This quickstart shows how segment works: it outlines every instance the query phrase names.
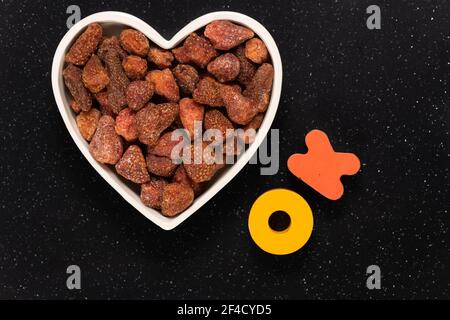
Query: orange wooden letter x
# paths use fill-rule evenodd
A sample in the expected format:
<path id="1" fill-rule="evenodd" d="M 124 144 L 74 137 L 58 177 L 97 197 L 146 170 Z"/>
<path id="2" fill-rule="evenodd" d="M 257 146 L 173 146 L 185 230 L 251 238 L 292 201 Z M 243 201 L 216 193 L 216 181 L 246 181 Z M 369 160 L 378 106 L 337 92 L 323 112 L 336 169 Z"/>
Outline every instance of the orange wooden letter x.
<path id="1" fill-rule="evenodd" d="M 331 200 L 338 200 L 343 194 L 344 188 L 340 180 L 342 175 L 354 175 L 360 170 L 360 162 L 356 154 L 335 152 L 327 136 L 323 131 L 317 130 L 313 130 L 307 134 L 305 141 L 309 151 L 305 154 L 293 154 L 288 160 L 288 169 L 296 176 L 325 197 Z"/>

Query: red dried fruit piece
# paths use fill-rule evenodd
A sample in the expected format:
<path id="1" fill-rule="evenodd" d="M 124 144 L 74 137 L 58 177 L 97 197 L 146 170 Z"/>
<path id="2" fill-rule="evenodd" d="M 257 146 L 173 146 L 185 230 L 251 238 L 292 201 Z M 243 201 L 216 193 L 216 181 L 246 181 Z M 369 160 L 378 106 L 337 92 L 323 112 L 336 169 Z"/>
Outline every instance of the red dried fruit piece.
<path id="1" fill-rule="evenodd" d="M 153 84 L 147 81 L 142 80 L 138 80 L 130 83 L 127 88 L 126 92 L 126 96 L 128 107 L 135 111 L 142 109 L 145 105 L 151 98 L 154 92 L 154 88 Z"/>
<path id="2" fill-rule="evenodd" d="M 150 48 L 148 52 L 148 60 L 154 63 L 159 69 L 163 69 L 168 68 L 170 67 L 174 59 L 174 58 L 173 54 L 169 51 L 168 50 L 164 50 L 154 46 L 150 46 Z"/>
<path id="3" fill-rule="evenodd" d="M 150 179 L 146 166 L 146 162 L 144 158 L 143 154 L 139 146 L 135 145 L 131 145 L 125 152 L 122 157 L 119 161 L 115 166 L 117 173 L 126 179 L 138 184 L 144 183 L 149 181 Z"/>
<path id="4" fill-rule="evenodd" d="M 125 92 L 129 84 L 129 80 L 124 71 L 122 65 L 119 54 L 115 49 L 110 49 L 105 52 L 105 59 L 104 59 L 108 73 L 110 77 L 110 81 L 107 87 L 108 99 L 108 103 L 112 110 L 115 114 L 119 113 L 126 105 L 126 96 Z"/>
<path id="5" fill-rule="evenodd" d="M 191 153 L 190 157 L 185 156 L 183 159 L 184 163 L 183 164 L 186 171 L 191 180 L 197 183 L 208 181 L 212 178 L 217 170 L 217 165 L 215 162 L 215 156 L 213 148 L 209 147 L 207 143 L 204 142 L 196 145 L 191 145 Z"/>
<path id="6" fill-rule="evenodd" d="M 178 165 L 172 161 L 172 159 L 166 157 L 162 157 L 154 155 L 155 154 L 148 153 L 146 159 L 147 167 L 149 172 L 158 176 L 165 177 L 169 177 L 173 175 Z"/>
<path id="7" fill-rule="evenodd" d="M 244 46 L 239 46 L 234 52 L 237 58 L 239 59 L 240 63 L 240 71 L 237 79 L 239 83 L 240 83 L 246 86 L 252 79 L 256 71 L 256 67 L 255 66 L 250 60 L 246 58 Z"/>
<path id="8" fill-rule="evenodd" d="M 121 157 L 123 152 L 123 148 L 122 143 L 120 136 L 116 134 L 114 126 L 115 126 L 114 120 L 111 116 L 103 115 L 99 120 L 97 125 L 97 129 L 89 145 L 89 150 L 92 155 L 94 159 L 101 163 L 108 164 L 115 164 L 119 161 Z"/>
<path id="9" fill-rule="evenodd" d="M 169 183 L 163 179 L 151 177 L 150 181 L 141 185 L 141 190 L 140 199 L 144 205 L 156 209 L 161 209 L 162 196 L 164 187 Z"/>
<path id="10" fill-rule="evenodd" d="M 257 105 L 253 100 L 246 97 L 242 95 L 236 87 L 228 86 L 223 85 L 221 90 L 221 94 L 227 111 L 228 117 L 234 122 L 241 125 L 245 125 L 249 123 L 258 112 Z"/>
<path id="11" fill-rule="evenodd" d="M 182 47 L 176 48 L 172 50 L 175 57 L 180 63 L 192 63 L 197 65 L 201 68 L 203 68 L 214 58 L 218 55 L 217 51 L 213 47 L 209 41 L 206 38 L 199 36 L 195 33 L 191 33 L 186 39 Z"/>
<path id="12" fill-rule="evenodd" d="M 192 94 L 199 80 L 199 76 L 197 70 L 193 67 L 189 65 L 183 64 L 179 64 L 173 69 L 173 73 L 181 90 L 185 94 Z"/>
<path id="13" fill-rule="evenodd" d="M 262 123 L 264 118 L 264 114 L 260 113 L 261 114 L 257 114 L 244 128 L 244 134 L 247 130 L 252 129 L 256 131 L 260 127 Z M 246 134 L 243 138 L 245 144 L 248 144 L 253 143 L 254 139 L 254 136 L 249 133 L 250 134 Z"/>
<path id="14" fill-rule="evenodd" d="M 161 211 L 164 216 L 172 217 L 182 212 L 189 207 L 192 203 L 194 199 L 194 193 L 191 187 L 187 185 L 183 184 L 175 183 L 170 183 L 165 186 L 163 190 L 162 200 L 161 207 Z"/>
<path id="15" fill-rule="evenodd" d="M 253 39 L 248 40 L 245 45 L 245 56 L 250 60 L 255 63 L 260 64 L 267 61 L 269 56 L 267 49 L 263 41 L 257 38 L 253 38 Z"/>
<path id="16" fill-rule="evenodd" d="M 108 102 L 108 93 L 105 91 L 103 91 L 96 94 L 95 95 L 96 100 L 98 101 L 100 110 L 103 116 L 104 115 L 108 115 L 112 117 L 114 117 L 115 116 L 113 112 L 111 107 Z"/>
<path id="17" fill-rule="evenodd" d="M 83 111 L 76 116 L 76 122 L 80 132 L 84 139 L 90 142 L 97 128 L 97 125 L 99 120 L 101 116 L 101 114 L 99 110 L 94 108 L 89 109 L 91 110 L 85 112 Z"/>
<path id="18" fill-rule="evenodd" d="M 109 82 L 109 77 L 106 71 L 97 55 L 93 54 L 86 64 L 83 70 L 82 75 L 82 80 L 85 87 L 89 89 L 93 93 L 98 93 L 106 87 Z"/>
<path id="19" fill-rule="evenodd" d="M 259 112 L 264 112 L 266 111 L 270 101 L 271 92 L 274 74 L 274 70 L 272 65 L 267 63 L 263 63 L 257 70 L 252 80 L 247 87 L 243 92 L 244 96 L 248 97 L 257 102 L 257 108 Z"/>
<path id="20" fill-rule="evenodd" d="M 69 104 L 71 108 L 75 113 L 79 113 L 81 110 L 81 105 L 77 102 L 74 100 L 72 100 Z"/>
<path id="21" fill-rule="evenodd" d="M 155 92 L 159 95 L 164 97 L 170 102 L 178 102 L 180 98 L 178 86 L 172 73 L 170 69 L 166 69 L 162 70 L 153 70 L 148 73 L 146 77 L 146 80 L 154 84 Z"/>
<path id="22" fill-rule="evenodd" d="M 138 56 L 134 55 L 130 55 L 130 56 L 125 57 L 122 62 L 122 66 L 128 78 L 132 80 L 136 80 L 141 79 L 146 75 L 147 71 L 147 61 L 144 59 Z"/>
<path id="23" fill-rule="evenodd" d="M 238 75 L 240 71 L 240 61 L 236 56 L 231 53 L 228 53 L 221 55 L 209 63 L 206 69 L 217 78 L 216 79 L 223 83 L 234 80 Z"/>
<path id="24" fill-rule="evenodd" d="M 143 33 L 133 29 L 126 29 L 121 32 L 120 37 L 120 43 L 123 48 L 128 52 L 139 56 L 144 57 L 147 55 L 149 48 L 149 41 Z"/>
<path id="25" fill-rule="evenodd" d="M 97 47 L 102 37 L 103 30 L 101 26 L 97 23 L 91 23 L 86 29 L 77 39 L 66 54 L 65 59 L 66 62 L 77 65 L 83 65 L 86 63 Z"/>
<path id="26" fill-rule="evenodd" d="M 234 133 L 234 127 L 230 120 L 218 110 L 211 110 L 206 112 L 205 116 L 204 123 L 205 130 L 212 129 L 216 129 L 220 131 L 222 135 L 222 141 L 225 142 L 228 137 Z"/>
<path id="27" fill-rule="evenodd" d="M 238 25 L 226 20 L 218 20 L 212 22 L 206 26 L 204 34 L 211 42 L 215 49 L 222 50 L 229 50 L 239 45 L 254 36 L 254 32 L 248 28 Z"/>
<path id="28" fill-rule="evenodd" d="M 197 102 L 203 104 L 214 107 L 218 107 L 225 106 L 221 94 L 221 84 L 211 77 L 205 76 L 198 82 L 197 86 L 194 91 L 193 95 L 193 99 Z"/>
<path id="29" fill-rule="evenodd" d="M 174 182 L 188 185 L 189 186 L 193 189 L 194 193 L 195 196 L 199 195 L 201 192 L 203 188 L 203 184 L 201 183 L 197 183 L 191 180 L 187 174 L 185 169 L 184 166 L 179 166 L 175 172 L 175 173 L 173 177 L 172 182 Z"/>
<path id="30" fill-rule="evenodd" d="M 134 112 L 129 108 L 125 108 L 119 112 L 116 118 L 115 129 L 116 133 L 124 138 L 126 141 L 131 142 L 137 140 L 138 136 L 138 132 L 136 122 L 136 116 Z"/>
<path id="31" fill-rule="evenodd" d="M 149 153 L 159 156 L 164 157 L 171 158 L 172 156 L 172 151 L 175 146 L 179 144 L 182 139 L 180 136 L 179 140 L 172 140 L 172 133 L 174 132 L 167 132 L 161 136 L 155 146 L 151 148 L 149 148 Z"/>
<path id="32" fill-rule="evenodd" d="M 119 40 L 116 36 L 110 36 L 112 37 L 107 37 L 103 38 L 99 46 L 97 53 L 100 59 L 104 60 L 105 58 L 105 53 L 109 50 L 111 49 L 116 51 L 119 55 L 120 59 L 122 60 L 128 56 L 128 55 L 125 50 L 121 47 Z"/>
<path id="33" fill-rule="evenodd" d="M 70 63 L 63 71 L 63 76 L 66 87 L 68 88 L 75 101 L 79 104 L 80 109 L 83 111 L 87 111 L 91 108 L 92 104 L 92 98 L 90 94 L 84 86 L 82 82 L 82 70 Z"/>
<path id="34" fill-rule="evenodd" d="M 145 144 L 151 146 L 155 145 L 163 131 L 169 127 L 178 115 L 179 109 L 178 104 L 174 103 L 164 103 L 159 105 L 149 104 L 144 108 L 139 111 L 136 115 L 136 120 L 140 141 Z"/>
<path id="35" fill-rule="evenodd" d="M 204 107 L 200 104 L 189 98 L 184 98 L 180 100 L 179 107 L 180 108 L 179 113 L 180 119 L 183 126 L 188 132 L 191 138 L 192 139 L 196 133 L 194 129 L 195 129 L 195 122 L 203 122 L 204 111 Z M 201 130 L 199 133 L 201 134 Z"/>

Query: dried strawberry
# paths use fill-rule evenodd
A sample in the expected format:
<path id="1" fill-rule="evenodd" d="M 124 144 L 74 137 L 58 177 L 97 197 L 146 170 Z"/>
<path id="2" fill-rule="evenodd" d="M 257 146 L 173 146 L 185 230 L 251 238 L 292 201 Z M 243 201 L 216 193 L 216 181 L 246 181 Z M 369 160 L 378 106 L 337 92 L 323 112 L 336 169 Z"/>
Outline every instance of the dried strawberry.
<path id="1" fill-rule="evenodd" d="M 80 132 L 84 139 L 90 142 L 97 128 L 97 125 L 99 120 L 101 116 L 101 114 L 99 110 L 94 108 L 89 109 L 91 110 L 85 112 L 83 111 L 78 114 L 76 118 L 76 122 Z"/>
<path id="2" fill-rule="evenodd" d="M 129 80 L 126 75 L 123 69 L 119 54 L 116 50 L 110 49 L 106 51 L 104 60 L 105 64 L 110 77 L 110 81 L 107 87 L 108 99 L 108 103 L 115 114 L 119 113 L 127 104 L 125 92 L 129 84 Z"/>
<path id="3" fill-rule="evenodd" d="M 98 49 L 97 54 L 101 60 L 105 60 L 105 55 L 107 51 L 112 49 L 118 53 L 120 60 L 122 60 L 128 56 L 127 52 L 121 47 L 119 40 L 116 36 L 113 36 L 109 37 L 104 37 L 101 42 Z"/>
<path id="4" fill-rule="evenodd" d="M 208 64 L 207 69 L 210 73 L 214 75 L 218 81 L 222 82 L 226 82 L 234 80 L 238 76 L 240 69 L 240 61 L 236 56 L 231 53 L 228 53 L 221 55 L 212 61 Z"/>
<path id="5" fill-rule="evenodd" d="M 115 116 L 113 111 L 112 110 L 112 109 L 108 102 L 108 93 L 105 91 L 103 91 L 96 94 L 95 93 L 95 98 L 99 104 L 99 108 L 103 116 L 104 115 L 108 115 L 112 117 L 114 117 Z"/>
<path id="6" fill-rule="evenodd" d="M 229 119 L 218 110 L 214 109 L 206 112 L 204 122 L 204 126 L 206 130 L 213 129 L 219 130 L 222 136 L 222 141 L 226 141 L 227 137 L 233 134 L 234 128 L 233 124 L 231 123 Z"/>
<path id="7" fill-rule="evenodd" d="M 238 124 L 245 125 L 249 123 L 258 112 L 257 106 L 255 101 L 244 96 L 235 87 L 223 85 L 221 91 L 221 95 L 223 99 L 229 118 L 234 122 Z"/>
<path id="8" fill-rule="evenodd" d="M 221 94 L 221 84 L 209 76 L 205 76 L 198 82 L 197 86 L 194 91 L 193 95 L 193 99 L 197 102 L 201 104 L 205 104 L 213 107 L 217 107 L 224 106 L 224 103 Z"/>
<path id="9" fill-rule="evenodd" d="M 154 88 L 153 84 L 147 81 L 141 80 L 137 80 L 130 83 L 127 88 L 126 92 L 126 96 L 128 107 L 135 111 L 142 109 L 151 98 L 154 92 Z"/>
<path id="10" fill-rule="evenodd" d="M 147 61 L 144 59 L 138 56 L 134 55 L 130 55 L 130 56 L 125 57 L 122 62 L 122 66 L 128 78 L 132 80 L 136 80 L 141 79 L 146 75 L 147 71 Z"/>
<path id="11" fill-rule="evenodd" d="M 217 170 L 216 160 L 214 150 L 210 147 L 205 142 L 195 145 L 191 145 L 191 154 L 189 158 L 187 155 L 183 155 L 184 167 L 187 173 L 191 180 L 197 183 L 208 181 L 212 178 Z"/>
<path id="12" fill-rule="evenodd" d="M 139 111 L 136 115 L 136 120 L 139 136 L 139 140 L 143 143 L 151 146 L 155 145 L 158 140 L 161 133 L 171 125 L 178 115 L 179 109 L 178 104 L 174 103 L 165 103 L 157 105 L 149 104 L 144 108 Z"/>
<path id="13" fill-rule="evenodd" d="M 179 115 L 183 126 L 188 132 L 192 139 L 197 134 L 195 131 L 195 123 L 198 122 L 202 123 L 204 114 L 204 107 L 200 104 L 189 98 L 184 98 L 180 100 L 179 109 Z M 201 130 L 199 133 L 201 134 Z"/>
<path id="14" fill-rule="evenodd" d="M 164 50 L 154 46 L 150 46 L 150 48 L 148 54 L 148 60 L 154 63 L 159 69 L 163 69 L 171 67 L 172 61 L 173 63 L 174 58 L 173 54 L 169 51 L 168 50 Z"/>
<path id="15" fill-rule="evenodd" d="M 87 91 L 82 82 L 82 70 L 70 63 L 63 71 L 63 76 L 66 87 L 68 88 L 75 101 L 79 104 L 80 109 L 83 111 L 87 111 L 91 108 L 92 104 L 92 98 L 89 92 Z"/>
<path id="16" fill-rule="evenodd" d="M 260 64 L 267 61 L 269 56 L 267 49 L 263 41 L 257 38 L 253 38 L 249 40 L 248 40 L 245 45 L 245 56 L 250 60 L 255 63 Z"/>
<path id="17" fill-rule="evenodd" d="M 189 65 L 183 64 L 179 64 L 173 69 L 173 73 L 179 86 L 179 87 L 184 94 L 192 94 L 199 80 L 199 76 L 197 70 L 193 67 Z"/>
<path id="18" fill-rule="evenodd" d="M 81 106 L 77 101 L 73 100 L 71 100 L 69 104 L 69 105 L 71 108 L 75 113 L 79 113 L 81 110 Z"/>
<path id="19" fill-rule="evenodd" d="M 188 185 L 189 186 L 193 189 L 194 193 L 194 195 L 196 195 L 200 194 L 203 188 L 203 184 L 201 183 L 197 183 L 191 180 L 187 174 L 186 170 L 185 169 L 182 165 L 177 168 L 173 177 L 172 182 L 174 182 Z"/>
<path id="20" fill-rule="evenodd" d="M 138 132 L 136 122 L 136 117 L 134 112 L 130 108 L 126 108 L 121 110 L 117 116 L 115 122 L 115 130 L 117 134 L 123 137 L 126 141 L 131 142 L 137 140 L 138 136 Z"/>
<path id="21" fill-rule="evenodd" d="M 206 26 L 204 34 L 211 42 L 215 49 L 222 50 L 229 50 L 239 45 L 254 36 L 254 32 L 249 29 L 226 20 L 218 20 L 212 22 Z"/>
<path id="22" fill-rule="evenodd" d="M 115 166 L 117 173 L 128 180 L 132 181 L 132 182 L 141 184 L 149 181 L 150 177 L 148 173 L 145 160 L 141 150 L 138 145 L 131 145 L 125 152 L 122 157 L 119 161 Z"/>
<path id="23" fill-rule="evenodd" d="M 113 118 L 109 116 L 105 115 L 100 118 L 97 127 L 97 129 L 89 145 L 89 150 L 96 161 L 106 164 L 115 164 L 119 161 L 121 157 L 123 152 L 123 148 L 121 139 L 116 133 L 114 127 L 115 123 Z"/>
<path id="24" fill-rule="evenodd" d="M 206 67 L 209 62 L 218 55 L 217 51 L 216 51 L 211 44 L 206 38 L 199 36 L 195 33 L 191 33 L 187 38 L 184 43 L 182 47 L 176 48 L 172 50 L 175 57 L 180 63 L 193 63 L 202 68 Z"/>
<path id="25" fill-rule="evenodd" d="M 172 159 L 165 157 L 157 156 L 153 154 L 149 153 L 148 152 L 146 159 L 147 167 L 149 172 L 158 176 L 165 177 L 169 177 L 173 175 L 178 165 L 172 161 Z"/>
<path id="26" fill-rule="evenodd" d="M 86 29 L 77 39 L 69 50 L 65 57 L 65 61 L 69 63 L 81 66 L 85 64 L 94 52 L 98 45 L 102 37 L 103 30 L 101 26 L 97 23 L 91 23 Z"/>
<path id="27" fill-rule="evenodd" d="M 162 178 L 151 177 L 150 181 L 141 185 L 141 192 L 140 197 L 143 204 L 147 206 L 156 209 L 161 209 L 162 196 L 164 187 L 169 183 Z"/>
<path id="28" fill-rule="evenodd" d="M 180 98 L 178 85 L 177 84 L 171 70 L 169 69 L 161 70 L 153 70 L 148 73 L 145 79 L 150 82 L 154 85 L 155 91 L 158 95 L 165 97 L 169 102 L 178 102 Z"/>
<path id="29" fill-rule="evenodd" d="M 252 80 L 247 87 L 243 92 L 244 96 L 248 97 L 257 102 L 257 108 L 259 112 L 264 112 L 266 111 L 270 101 L 271 92 L 274 74 L 274 70 L 272 65 L 267 63 L 263 63 L 257 70 Z"/>
<path id="30" fill-rule="evenodd" d="M 167 216 L 172 217 L 182 212 L 189 207 L 192 203 L 194 199 L 194 193 L 191 187 L 185 184 L 175 183 L 170 183 L 165 186 L 163 190 L 162 200 L 161 207 L 163 215 Z"/>
<path id="31" fill-rule="evenodd" d="M 161 136 L 155 146 L 149 148 L 149 153 L 159 156 L 170 158 L 172 158 L 172 154 L 173 148 L 179 144 L 182 140 L 181 136 L 178 140 L 172 137 L 173 132 L 172 131 L 166 133 Z M 173 155 L 176 156 L 181 156 L 179 155 Z"/>
<path id="32" fill-rule="evenodd" d="M 145 35 L 141 32 L 133 29 L 126 29 L 121 32 L 120 37 L 120 44 L 125 50 L 131 54 L 137 55 L 143 57 L 147 55 L 149 48 L 149 42 Z"/>
<path id="33" fill-rule="evenodd" d="M 234 53 L 239 60 L 240 62 L 240 71 L 237 79 L 239 83 L 240 83 L 246 86 L 249 82 L 250 83 L 256 71 L 256 67 L 255 66 L 245 55 L 245 51 L 244 46 L 239 46 L 234 52 Z"/>
<path id="34" fill-rule="evenodd" d="M 93 54 L 86 64 L 83 70 L 82 75 L 82 80 L 85 87 L 89 89 L 93 93 L 98 93 L 106 87 L 109 82 L 109 77 L 106 71 L 97 55 Z"/>

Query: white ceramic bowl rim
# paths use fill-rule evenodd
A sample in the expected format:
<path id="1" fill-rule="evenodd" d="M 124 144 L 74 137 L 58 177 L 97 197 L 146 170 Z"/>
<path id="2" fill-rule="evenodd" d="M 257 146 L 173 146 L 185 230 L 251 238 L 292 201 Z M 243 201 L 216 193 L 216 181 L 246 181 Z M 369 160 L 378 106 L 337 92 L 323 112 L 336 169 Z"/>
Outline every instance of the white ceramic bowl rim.
<path id="1" fill-rule="evenodd" d="M 99 174 L 128 202 L 147 218 L 165 230 L 171 230 L 180 224 L 200 208 L 218 192 L 241 170 L 254 154 L 268 132 L 276 114 L 280 98 L 282 82 L 282 65 L 280 55 L 276 44 L 267 29 L 254 19 L 241 13 L 226 11 L 213 12 L 202 16 L 192 21 L 179 31 L 169 41 L 162 37 L 156 30 L 140 19 L 127 13 L 111 11 L 106 11 L 93 14 L 79 21 L 67 32 L 60 42 L 55 53 L 52 65 L 52 85 L 55 98 L 59 111 L 72 138 L 84 156 Z M 258 131 L 255 140 L 233 165 L 226 169 L 214 183 L 194 201 L 192 205 L 176 217 L 170 218 L 163 216 L 157 211 L 143 205 L 135 191 L 131 189 L 108 167 L 97 162 L 91 155 L 88 149 L 88 144 L 82 137 L 78 130 L 73 113 L 69 105 L 69 97 L 63 83 L 62 74 L 65 54 L 76 37 L 89 24 L 95 22 L 102 24 L 119 24 L 128 26 L 142 32 L 155 44 L 165 49 L 172 49 L 191 33 L 205 26 L 215 20 L 229 20 L 245 26 L 253 30 L 265 43 L 269 51 L 274 69 L 274 79 L 270 103 L 261 126 Z"/>

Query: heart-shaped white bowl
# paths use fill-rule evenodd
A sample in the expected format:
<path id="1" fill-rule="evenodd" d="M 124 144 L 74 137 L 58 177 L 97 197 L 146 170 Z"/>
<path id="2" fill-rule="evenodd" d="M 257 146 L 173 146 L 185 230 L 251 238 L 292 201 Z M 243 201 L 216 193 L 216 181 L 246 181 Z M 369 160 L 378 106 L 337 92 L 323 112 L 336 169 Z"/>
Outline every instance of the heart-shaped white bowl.
<path id="1" fill-rule="evenodd" d="M 204 15 L 191 22 L 182 29 L 170 40 L 165 39 L 149 25 L 135 16 L 120 12 L 107 11 L 94 14 L 83 19 L 73 26 L 65 35 L 58 46 L 54 56 L 52 67 L 52 84 L 54 96 L 60 113 L 71 136 L 84 156 L 94 168 L 122 197 L 147 218 L 165 230 L 170 230 L 176 227 L 200 208 L 227 184 L 244 166 L 250 159 L 266 136 L 275 116 L 279 104 L 282 82 L 282 65 L 280 55 L 275 42 L 265 27 L 255 20 L 245 15 L 234 12 L 215 12 Z M 102 25 L 106 35 L 118 35 L 124 26 L 128 26 L 142 32 L 155 44 L 165 49 L 171 49 L 180 43 L 191 33 L 205 26 L 215 20 L 229 20 L 250 28 L 264 41 L 270 54 L 274 68 L 274 79 L 270 103 L 261 126 L 258 131 L 255 140 L 239 158 L 234 165 L 227 167 L 201 195 L 195 199 L 192 205 L 176 217 L 171 218 L 163 216 L 160 212 L 143 205 L 138 194 L 122 181 L 116 173 L 108 167 L 97 162 L 91 155 L 88 149 L 88 144 L 81 135 L 77 127 L 74 114 L 69 105 L 71 98 L 63 83 L 62 72 L 64 65 L 64 57 L 73 42 L 89 23 L 97 22 Z"/>

